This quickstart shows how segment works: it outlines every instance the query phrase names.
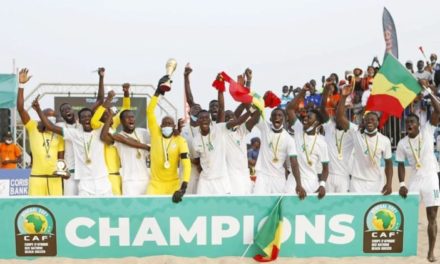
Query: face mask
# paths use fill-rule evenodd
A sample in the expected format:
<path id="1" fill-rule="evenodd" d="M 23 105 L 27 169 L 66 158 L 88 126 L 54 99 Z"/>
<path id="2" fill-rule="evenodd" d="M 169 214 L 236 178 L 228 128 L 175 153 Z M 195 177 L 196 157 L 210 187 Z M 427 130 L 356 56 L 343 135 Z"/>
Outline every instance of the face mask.
<path id="1" fill-rule="evenodd" d="M 310 126 L 310 127 L 306 129 L 307 134 L 308 133 L 312 131 L 314 131 L 312 130 L 316 127 L 313 125 L 317 122 L 315 122 L 311 125 L 313 126 Z"/>
<path id="2" fill-rule="evenodd" d="M 12 144 L 12 139 L 7 139 L 9 140 L 5 140 L 5 143 L 9 145 L 10 144 Z"/>
<path id="3" fill-rule="evenodd" d="M 195 116 L 194 115 L 190 115 L 190 117 L 193 122 L 197 122 L 198 118 Z"/>
<path id="4" fill-rule="evenodd" d="M 367 131 L 365 128 L 364 132 L 365 134 L 370 135 L 377 133 L 378 129 L 377 131 L 377 128 L 372 131 Z"/>
<path id="5" fill-rule="evenodd" d="M 282 94 L 284 95 L 283 96 L 287 97 L 289 93 L 287 92 Z"/>
<path id="6" fill-rule="evenodd" d="M 52 123 L 55 124 L 56 122 L 56 117 L 52 116 L 50 116 L 46 118 Z"/>
<path id="7" fill-rule="evenodd" d="M 283 128 L 281 125 L 279 128 L 275 128 L 273 124 L 271 122 L 270 126 L 272 130 L 277 132 L 282 130 Z"/>
<path id="8" fill-rule="evenodd" d="M 166 137 L 170 137 L 173 132 L 173 127 L 162 127 L 161 130 L 162 130 L 162 134 Z"/>
<path id="9" fill-rule="evenodd" d="M 306 97 L 310 96 L 311 92 L 309 91 L 307 91 L 305 95 Z"/>

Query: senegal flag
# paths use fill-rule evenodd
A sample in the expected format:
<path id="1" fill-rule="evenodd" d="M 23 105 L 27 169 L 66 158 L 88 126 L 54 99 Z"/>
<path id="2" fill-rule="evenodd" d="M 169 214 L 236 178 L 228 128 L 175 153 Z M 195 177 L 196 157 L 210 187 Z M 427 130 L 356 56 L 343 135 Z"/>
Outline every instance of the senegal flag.
<path id="1" fill-rule="evenodd" d="M 282 196 L 280 198 L 275 206 L 262 227 L 257 234 L 254 240 L 254 244 L 264 253 L 261 255 L 259 254 L 253 257 L 257 262 L 267 262 L 275 260 L 278 256 L 280 249 L 281 244 L 282 226 L 282 213 L 281 206 Z"/>
<path id="2" fill-rule="evenodd" d="M 418 82 L 406 68 L 401 64 L 398 61 L 395 57 L 388 53 L 385 56 L 382 66 L 374 78 L 370 97 L 368 99 L 366 106 L 366 111 L 380 111 L 383 113 L 379 125 L 381 128 L 390 115 L 400 118 L 404 110 L 414 99 L 421 90 L 422 89 Z"/>

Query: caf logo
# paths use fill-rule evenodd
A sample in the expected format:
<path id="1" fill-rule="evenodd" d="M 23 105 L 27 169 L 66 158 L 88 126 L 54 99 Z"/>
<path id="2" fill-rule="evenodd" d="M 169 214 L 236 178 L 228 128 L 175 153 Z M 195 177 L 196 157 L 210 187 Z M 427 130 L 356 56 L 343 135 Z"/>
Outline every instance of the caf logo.
<path id="1" fill-rule="evenodd" d="M 364 230 L 363 249 L 364 253 L 398 253 L 402 252 L 403 248 L 404 220 L 403 214 L 400 208 L 395 203 L 385 202 L 379 202 L 370 207 L 367 211 L 364 217 Z"/>
<path id="2" fill-rule="evenodd" d="M 32 205 L 22 208 L 17 214 L 15 220 L 16 256 L 56 256 L 57 252 L 56 233 L 56 226 L 55 219 L 51 211 L 43 206 L 37 205 Z"/>

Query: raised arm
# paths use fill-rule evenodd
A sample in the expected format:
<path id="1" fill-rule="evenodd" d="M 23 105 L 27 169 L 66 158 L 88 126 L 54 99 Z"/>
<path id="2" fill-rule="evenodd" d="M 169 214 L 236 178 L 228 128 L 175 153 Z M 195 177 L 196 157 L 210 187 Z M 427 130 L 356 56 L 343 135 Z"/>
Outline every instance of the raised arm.
<path id="1" fill-rule="evenodd" d="M 101 121 L 102 116 L 103 116 L 106 111 L 107 108 L 108 110 L 111 106 L 112 101 L 115 95 L 115 92 L 112 90 L 108 92 L 108 95 L 106 99 L 103 104 L 98 106 L 98 107 L 94 113 L 91 120 L 91 125 L 93 129 L 95 129 L 100 128 L 103 124 Z"/>
<path id="2" fill-rule="evenodd" d="M 24 105 L 24 85 L 33 77 L 28 75 L 28 70 L 29 69 L 25 68 L 20 70 L 19 75 L 19 85 L 17 97 L 17 110 L 19 114 L 22 121 L 23 125 L 25 125 L 29 122 L 30 118 L 29 113 L 25 110 Z"/>
<path id="3" fill-rule="evenodd" d="M 95 103 L 94 103 L 91 108 L 93 113 L 104 101 L 104 80 L 105 68 L 101 67 L 99 68 L 98 69 L 99 81 L 97 98 Z"/>
<path id="4" fill-rule="evenodd" d="M 252 79 L 253 73 L 252 75 L 252 70 L 249 68 L 248 67 L 245 71 L 244 76 L 245 77 L 245 81 L 244 83 L 245 87 L 250 88 L 251 88 Z"/>
<path id="5" fill-rule="evenodd" d="M 298 109 L 299 103 L 302 101 L 304 101 L 306 92 L 310 89 L 310 84 L 306 83 L 303 88 L 296 97 L 289 102 L 286 107 L 286 111 L 288 120 L 288 123 L 291 124 L 295 123 L 296 119 L 297 119 L 296 112 Z"/>
<path id="6" fill-rule="evenodd" d="M 108 111 L 108 115 L 106 117 L 103 127 L 101 131 L 100 138 L 104 143 L 108 145 L 112 145 L 114 142 L 114 140 L 112 136 L 109 132 L 113 116 L 112 117 L 111 111 Z"/>
<path id="7" fill-rule="evenodd" d="M 431 103 L 434 110 L 434 112 L 432 113 L 430 121 L 431 125 L 436 126 L 439 124 L 440 112 L 440 105 L 438 97 L 433 93 L 429 84 L 427 80 L 420 80 L 420 84 L 428 93 L 431 99 Z"/>
<path id="8" fill-rule="evenodd" d="M 249 106 L 251 107 L 247 110 L 251 112 L 250 118 L 246 121 L 246 127 L 248 131 L 252 131 L 253 127 L 259 122 L 260 116 L 261 114 L 259 110 L 252 106 Z"/>
<path id="9" fill-rule="evenodd" d="M 245 112 L 247 113 L 242 114 L 239 118 L 231 119 L 226 125 L 227 128 L 230 129 L 240 125 L 244 123 L 251 115 L 252 114 L 248 111 Z"/>
<path id="10" fill-rule="evenodd" d="M 217 123 L 221 123 L 225 122 L 225 113 L 224 92 L 218 90 L 218 101 L 219 105 L 217 119 Z"/>
<path id="11" fill-rule="evenodd" d="M 131 103 L 129 91 L 130 85 L 129 83 L 124 83 L 122 86 L 123 91 L 124 95 L 121 109 L 120 110 L 117 114 L 113 116 L 113 122 L 112 127 L 113 129 L 117 129 L 120 124 L 120 113 L 123 111 L 131 108 Z"/>
<path id="12" fill-rule="evenodd" d="M 114 141 L 116 141 L 131 147 L 145 150 L 150 151 L 150 147 L 146 144 L 141 143 L 134 139 L 127 137 L 124 136 L 120 134 L 116 134 L 112 135 Z"/>
<path id="13" fill-rule="evenodd" d="M 346 116 L 345 113 L 345 109 L 346 111 L 345 103 L 347 98 L 351 93 L 352 87 L 353 86 L 349 85 L 342 89 L 341 96 L 337 107 L 336 114 L 336 122 L 338 126 L 344 130 L 347 130 L 349 127 L 349 121 Z"/>
<path id="14" fill-rule="evenodd" d="M 195 104 L 192 93 L 190 85 L 189 75 L 191 74 L 192 70 L 192 69 L 188 63 L 185 68 L 184 73 L 184 86 L 186 98 L 188 105 L 191 107 Z"/>
<path id="15" fill-rule="evenodd" d="M 53 123 L 49 121 L 42 111 L 38 101 L 39 97 L 39 94 L 34 100 L 32 103 L 32 107 L 37 113 L 41 121 L 46 128 L 48 130 L 60 135 L 63 135 L 62 127 L 57 126 L 53 124 Z"/>
<path id="16" fill-rule="evenodd" d="M 328 82 L 331 81 L 327 79 L 326 84 L 325 82 L 324 90 L 322 94 L 322 98 L 320 108 L 321 115 L 323 116 L 325 123 L 329 118 L 329 116 L 327 112 L 326 106 L 328 98 L 330 94 L 330 89 L 333 84 L 333 83 Z M 336 88 L 335 86 L 334 88 Z"/>

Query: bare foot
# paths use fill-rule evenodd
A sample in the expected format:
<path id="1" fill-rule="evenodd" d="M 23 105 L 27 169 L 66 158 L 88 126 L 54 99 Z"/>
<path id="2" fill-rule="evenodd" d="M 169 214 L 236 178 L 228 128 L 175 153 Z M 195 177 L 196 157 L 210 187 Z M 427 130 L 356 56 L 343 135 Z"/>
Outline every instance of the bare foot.
<path id="1" fill-rule="evenodd" d="M 437 260 L 434 255 L 433 253 L 428 253 L 427 261 L 428 260 L 430 262 L 436 262 Z"/>

